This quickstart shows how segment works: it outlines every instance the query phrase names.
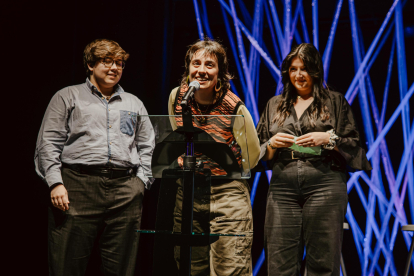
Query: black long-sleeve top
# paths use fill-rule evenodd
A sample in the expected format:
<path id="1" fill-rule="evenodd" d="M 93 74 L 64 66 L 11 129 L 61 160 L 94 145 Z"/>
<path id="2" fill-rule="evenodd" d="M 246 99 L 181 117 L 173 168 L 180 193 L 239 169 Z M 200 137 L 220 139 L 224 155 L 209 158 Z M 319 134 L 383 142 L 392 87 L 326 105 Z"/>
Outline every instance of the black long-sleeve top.
<path id="1" fill-rule="evenodd" d="M 344 97 L 341 93 L 330 91 L 329 98 L 325 103 L 330 113 L 330 118 L 323 122 L 320 118 L 317 119 L 315 127 L 312 127 L 309 121 L 309 107 L 304 112 L 300 118 L 297 117 L 294 107 L 292 106 L 290 114 L 286 119 L 282 127 L 272 122 L 275 115 L 277 107 L 282 99 L 281 95 L 272 97 L 268 102 L 257 126 L 257 131 L 261 146 L 261 153 L 260 158 L 262 158 L 266 152 L 267 148 L 267 142 L 270 138 L 278 133 L 287 133 L 298 137 L 311 132 L 325 132 L 333 128 L 340 139 L 335 143 L 342 153 L 332 150 L 330 154 L 333 158 L 333 161 L 338 168 L 345 170 L 347 165 L 354 170 L 371 170 L 372 168 L 366 157 L 365 151 L 360 145 L 360 137 L 352 111 L 350 106 Z"/>

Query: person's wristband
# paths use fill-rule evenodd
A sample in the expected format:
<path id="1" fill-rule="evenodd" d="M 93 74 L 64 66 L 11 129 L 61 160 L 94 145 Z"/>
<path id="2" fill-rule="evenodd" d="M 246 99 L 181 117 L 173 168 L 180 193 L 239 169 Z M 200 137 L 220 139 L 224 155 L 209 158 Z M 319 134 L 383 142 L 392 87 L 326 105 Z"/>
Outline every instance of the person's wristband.
<path id="1" fill-rule="evenodd" d="M 277 147 L 273 147 L 270 142 L 270 140 L 268 140 L 267 143 L 270 148 L 274 150 L 278 148 Z"/>
<path id="2" fill-rule="evenodd" d="M 330 134 L 329 142 L 327 143 L 328 144 L 322 145 L 324 149 L 331 150 L 333 150 L 335 148 L 336 144 L 336 142 L 339 138 L 335 133 L 334 129 L 332 129 L 326 132 L 329 134 Z"/>

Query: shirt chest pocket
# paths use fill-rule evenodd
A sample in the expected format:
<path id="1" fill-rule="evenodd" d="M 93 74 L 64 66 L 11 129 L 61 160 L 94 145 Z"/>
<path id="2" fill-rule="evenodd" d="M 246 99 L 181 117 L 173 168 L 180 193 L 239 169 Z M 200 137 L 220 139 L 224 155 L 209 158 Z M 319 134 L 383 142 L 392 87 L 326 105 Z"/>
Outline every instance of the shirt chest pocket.
<path id="1" fill-rule="evenodd" d="M 130 136 L 132 136 L 134 133 L 137 121 L 137 113 L 129 111 L 121 110 L 120 111 L 120 130 L 121 132 Z"/>

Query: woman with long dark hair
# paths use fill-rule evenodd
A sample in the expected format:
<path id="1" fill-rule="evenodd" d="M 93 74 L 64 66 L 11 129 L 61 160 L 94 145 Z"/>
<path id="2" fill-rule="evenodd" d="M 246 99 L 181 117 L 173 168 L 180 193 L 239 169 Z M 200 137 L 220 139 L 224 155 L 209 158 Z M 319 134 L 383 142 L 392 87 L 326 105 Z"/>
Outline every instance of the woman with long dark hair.
<path id="1" fill-rule="evenodd" d="M 340 258 L 344 219 L 347 205 L 346 168 L 349 167 L 356 170 L 370 170 L 371 166 L 366 157 L 364 149 L 359 146 L 359 135 L 351 108 L 342 94 L 331 91 L 323 86 L 324 69 L 320 54 L 313 45 L 304 43 L 293 48 L 282 63 L 282 73 L 283 93 L 269 100 L 258 124 L 257 129 L 261 145 L 261 158 L 272 166 L 272 176 L 268 193 L 265 223 L 265 249 L 267 260 L 268 275 L 299 275 L 304 248 L 306 246 L 306 263 L 308 275 L 340 275 Z"/>
<path id="2" fill-rule="evenodd" d="M 226 52 L 223 46 L 216 41 L 208 39 L 191 44 L 185 57 L 185 70 L 180 85 L 171 92 L 169 103 L 169 115 L 182 115 L 182 109 L 180 104 L 189 87 L 189 83 L 195 81 L 199 82 L 200 88 L 189 103 L 193 115 L 199 115 L 192 120 L 194 126 L 203 130 L 207 133 L 218 143 L 226 144 L 231 149 L 239 163 L 242 167 L 242 159 L 241 152 L 248 152 L 250 167 L 254 167 L 259 160 L 260 146 L 255 127 L 251 115 L 239 97 L 230 91 L 230 81 L 232 77 L 228 70 L 228 64 Z M 249 193 L 249 185 L 246 180 L 238 179 L 211 179 L 210 204 L 203 204 L 195 198 L 194 203 L 195 216 L 194 216 L 193 231 L 200 233 L 214 233 L 239 234 L 244 235 L 239 237 L 221 237 L 209 247 L 198 246 L 192 248 L 192 258 L 191 275 L 252 275 L 251 249 L 253 236 L 253 228 L 252 211 Z M 218 164 L 203 153 L 201 156 L 196 151 L 197 161 L 202 161 L 204 168 L 209 168 L 213 176 L 223 176 L 227 173 Z M 181 209 L 183 197 L 181 181 L 178 181 L 178 189 L 174 214 L 174 231 L 179 232 L 181 228 Z M 239 124 L 232 115 L 243 115 L 246 135 L 241 134 L 236 125 Z M 177 116 L 171 122 L 174 129 L 178 126 L 182 126 L 181 116 Z M 175 256 L 178 265 L 179 254 L 178 247 L 176 247 Z"/>

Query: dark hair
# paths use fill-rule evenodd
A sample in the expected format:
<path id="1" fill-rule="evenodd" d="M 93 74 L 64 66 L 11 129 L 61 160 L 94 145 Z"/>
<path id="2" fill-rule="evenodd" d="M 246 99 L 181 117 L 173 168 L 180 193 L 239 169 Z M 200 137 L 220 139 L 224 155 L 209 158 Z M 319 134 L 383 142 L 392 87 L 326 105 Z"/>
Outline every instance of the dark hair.
<path id="1" fill-rule="evenodd" d="M 281 71 L 283 87 L 282 98 L 276 110 L 273 122 L 277 122 L 279 126 L 282 126 L 286 118 L 290 115 L 290 111 L 298 96 L 296 90 L 290 80 L 289 69 L 292 61 L 295 57 L 299 57 L 303 62 L 309 75 L 312 77 L 313 83 L 312 95 L 314 99 L 309 110 L 309 117 L 311 126 L 315 127 L 317 118 L 320 117 L 322 121 L 329 119 L 330 114 L 325 102 L 329 97 L 329 90 L 323 87 L 323 82 L 324 72 L 322 59 L 317 49 L 312 44 L 302 43 L 301 45 L 295 46 L 283 61 Z"/>
<path id="2" fill-rule="evenodd" d="M 228 71 L 228 65 L 229 67 L 225 48 L 218 42 L 207 38 L 204 40 L 200 40 L 195 43 L 190 45 L 185 57 L 185 71 L 182 76 L 181 82 L 181 86 L 187 85 L 187 78 L 189 75 L 189 69 L 191 61 L 195 53 L 200 50 L 204 50 L 204 55 L 216 58 L 218 63 L 218 82 L 220 83 L 220 87 L 219 94 L 230 89 L 230 81 L 233 77 Z"/>
<path id="3" fill-rule="evenodd" d="M 90 76 L 91 72 L 88 67 L 89 64 L 92 68 L 96 63 L 97 61 L 108 56 L 111 57 L 121 57 L 124 62 L 129 58 L 129 54 L 122 49 L 118 43 L 112 40 L 104 39 L 96 39 L 90 43 L 85 47 L 83 55 L 83 61 L 87 76 Z"/>

